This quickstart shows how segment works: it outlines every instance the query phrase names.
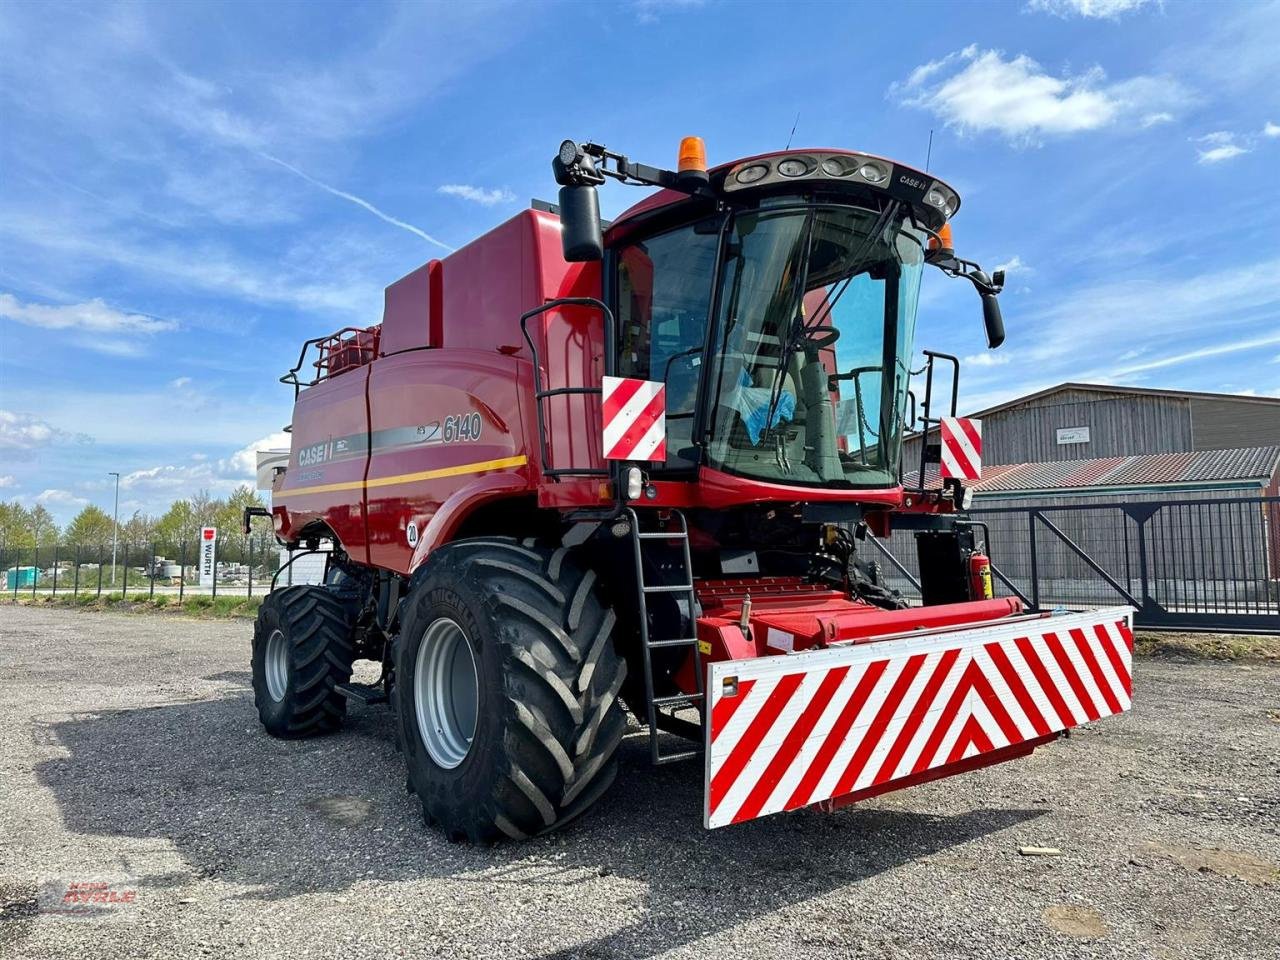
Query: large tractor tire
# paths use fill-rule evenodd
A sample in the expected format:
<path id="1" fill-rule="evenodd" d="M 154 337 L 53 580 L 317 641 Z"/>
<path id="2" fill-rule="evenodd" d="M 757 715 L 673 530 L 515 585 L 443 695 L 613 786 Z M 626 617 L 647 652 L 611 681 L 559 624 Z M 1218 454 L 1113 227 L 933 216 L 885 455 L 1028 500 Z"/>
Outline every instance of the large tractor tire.
<path id="1" fill-rule="evenodd" d="M 338 595 L 322 586 L 300 585 L 275 590 L 264 599 L 255 624 L 252 658 L 252 683 L 260 721 L 269 734 L 282 738 L 297 738 L 329 733 L 339 728 L 345 716 L 346 700 L 334 687 L 350 680 L 354 655 L 351 636 L 352 623 L 346 606 Z"/>
<path id="2" fill-rule="evenodd" d="M 438 549 L 414 579 L 397 647 L 394 697 L 410 788 L 421 800 L 427 822 L 438 826 L 452 839 L 481 843 L 506 838 L 522 839 L 558 828 L 589 808 L 611 784 L 617 771 L 614 753 L 627 725 L 618 696 L 627 672 L 613 645 L 614 614 L 599 598 L 594 571 L 581 569 L 565 549 L 548 549 L 507 539 L 487 538 L 457 542 Z"/>

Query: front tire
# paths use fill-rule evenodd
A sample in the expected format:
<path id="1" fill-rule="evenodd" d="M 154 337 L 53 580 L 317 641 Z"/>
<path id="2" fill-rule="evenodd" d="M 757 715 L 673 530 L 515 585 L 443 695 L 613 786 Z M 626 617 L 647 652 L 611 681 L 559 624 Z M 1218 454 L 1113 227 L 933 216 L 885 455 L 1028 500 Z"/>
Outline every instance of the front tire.
<path id="1" fill-rule="evenodd" d="M 290 739 L 330 733 L 339 728 L 345 716 L 346 698 L 335 690 L 336 685 L 350 681 L 354 653 L 351 640 L 352 624 L 345 604 L 335 593 L 321 586 L 301 585 L 275 590 L 263 601 L 255 625 L 252 658 L 252 684 L 260 721 L 267 732 L 276 737 Z"/>
<path id="2" fill-rule="evenodd" d="M 616 771 L 615 749 L 626 727 L 619 694 L 627 670 L 613 648 L 614 613 L 599 598 L 594 571 L 579 569 L 566 549 L 548 549 L 496 537 L 453 543 L 437 550 L 414 580 L 397 645 L 394 697 L 410 787 L 422 801 L 426 821 L 437 824 L 453 839 L 487 842 L 503 838 L 523 839 L 558 828 L 586 810 L 612 784 Z"/>

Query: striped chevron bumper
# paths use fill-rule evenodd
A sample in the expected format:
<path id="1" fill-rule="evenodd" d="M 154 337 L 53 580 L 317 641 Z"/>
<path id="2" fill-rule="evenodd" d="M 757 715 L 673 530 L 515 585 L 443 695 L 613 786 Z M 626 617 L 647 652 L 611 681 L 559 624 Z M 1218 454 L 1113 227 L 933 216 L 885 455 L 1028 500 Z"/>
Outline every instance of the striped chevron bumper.
<path id="1" fill-rule="evenodd" d="M 713 828 L 829 800 L 901 786 L 972 766 L 986 753 L 992 758 L 1086 722 L 1122 712 L 1130 707 L 1132 658 L 1131 607 L 1114 608 L 1044 617 L 1028 617 L 971 628 L 750 660 L 716 662 L 708 665 L 709 719 L 707 725 L 705 826 Z"/>

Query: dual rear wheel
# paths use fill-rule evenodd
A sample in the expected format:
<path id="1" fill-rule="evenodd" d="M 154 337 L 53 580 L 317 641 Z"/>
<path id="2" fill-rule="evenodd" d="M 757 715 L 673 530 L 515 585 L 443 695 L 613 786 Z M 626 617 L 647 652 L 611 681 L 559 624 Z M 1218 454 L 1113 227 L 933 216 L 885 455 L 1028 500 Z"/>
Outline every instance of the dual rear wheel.
<path id="1" fill-rule="evenodd" d="M 437 550 L 417 575 L 401 610 L 401 630 L 394 647 L 393 706 L 407 768 L 409 788 L 420 798 L 426 819 L 455 839 L 486 842 L 506 837 L 520 839 L 558 828 L 589 808 L 610 785 L 617 769 L 614 753 L 626 727 L 620 697 L 627 668 L 613 648 L 614 613 L 600 600 L 595 573 L 577 566 L 569 552 L 506 539 L 490 538 L 457 542 Z M 343 607 L 323 587 L 295 587 L 273 593 L 263 605 L 254 642 L 254 688 L 264 726 L 278 737 L 327 732 L 340 724 L 346 700 L 331 688 L 350 678 L 350 622 L 331 620 Z M 325 619 L 325 639 L 318 639 L 315 616 Z M 321 663 L 329 665 L 318 686 L 314 678 Z M 333 696 L 318 697 L 322 687 Z"/>

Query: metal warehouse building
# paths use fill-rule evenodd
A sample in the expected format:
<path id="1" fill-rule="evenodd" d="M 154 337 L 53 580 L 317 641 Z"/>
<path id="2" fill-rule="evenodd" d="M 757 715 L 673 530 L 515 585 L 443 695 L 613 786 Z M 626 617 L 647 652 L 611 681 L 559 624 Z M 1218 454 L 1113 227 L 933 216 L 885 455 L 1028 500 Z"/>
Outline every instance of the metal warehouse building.
<path id="1" fill-rule="evenodd" d="M 1232 615 L 1244 626 L 1280 626 L 1280 478 L 1280 399 L 1075 383 L 1066 383 L 970 415 L 982 421 L 983 475 L 974 488 L 973 518 L 990 525 L 990 553 L 1009 587 L 1044 605 L 1133 602 L 1153 625 L 1173 616 Z M 898 534 L 889 543 L 892 553 L 914 574 L 914 547 L 908 534 Z M 904 463 L 912 483 L 922 440 L 918 433 L 904 443 Z M 900 576 L 896 585 L 910 587 Z"/>

